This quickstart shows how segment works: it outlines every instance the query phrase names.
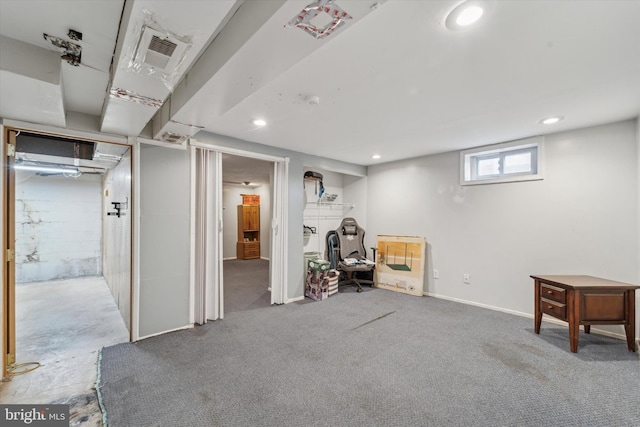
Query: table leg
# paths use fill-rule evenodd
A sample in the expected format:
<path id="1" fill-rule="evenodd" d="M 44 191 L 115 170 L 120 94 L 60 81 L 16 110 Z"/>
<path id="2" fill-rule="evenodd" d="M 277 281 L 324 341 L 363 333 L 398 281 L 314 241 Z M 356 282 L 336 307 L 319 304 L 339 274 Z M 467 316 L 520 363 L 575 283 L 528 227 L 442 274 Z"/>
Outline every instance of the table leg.
<path id="1" fill-rule="evenodd" d="M 568 294 L 568 308 L 569 312 L 568 319 L 569 327 L 570 349 L 572 353 L 577 353 L 578 349 L 579 325 L 580 314 L 579 311 L 579 301 L 580 295 L 579 291 L 570 290 Z"/>
<path id="2" fill-rule="evenodd" d="M 627 341 L 628 350 L 633 352 L 637 351 L 635 349 L 635 290 L 628 290 L 625 294 L 625 302 L 626 314 L 625 312 L 626 323 L 624 324 Z"/>
<path id="3" fill-rule="evenodd" d="M 539 280 L 535 279 L 534 294 L 534 330 L 536 334 L 540 333 L 542 314 L 540 307 L 540 288 L 541 288 Z"/>
<path id="4" fill-rule="evenodd" d="M 584 325 L 584 330 L 586 334 L 590 334 L 590 326 L 592 325 Z"/>

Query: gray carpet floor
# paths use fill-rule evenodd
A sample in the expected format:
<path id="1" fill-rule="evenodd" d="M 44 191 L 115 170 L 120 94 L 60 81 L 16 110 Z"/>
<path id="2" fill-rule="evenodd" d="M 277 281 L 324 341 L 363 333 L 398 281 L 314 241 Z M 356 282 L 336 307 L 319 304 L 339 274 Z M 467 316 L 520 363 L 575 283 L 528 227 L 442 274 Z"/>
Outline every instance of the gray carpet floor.
<path id="1" fill-rule="evenodd" d="M 269 285 L 269 261 L 261 259 L 254 259 L 250 260 L 225 260 L 223 265 L 224 277 L 224 308 L 225 314 L 259 308 L 269 307 L 271 302 L 271 295 L 268 289 Z"/>
<path id="2" fill-rule="evenodd" d="M 102 349 L 100 388 L 109 426 L 551 426 L 640 426 L 640 359 L 638 353 L 628 352 L 624 341 L 595 334 L 581 334 L 578 354 L 569 352 L 568 329 L 544 322 L 540 336 L 533 333 L 533 320 L 438 299 L 412 296 L 367 287 L 359 294 L 346 287 L 333 297 L 321 302 L 304 302 L 232 313 L 224 319 L 195 328 Z"/>

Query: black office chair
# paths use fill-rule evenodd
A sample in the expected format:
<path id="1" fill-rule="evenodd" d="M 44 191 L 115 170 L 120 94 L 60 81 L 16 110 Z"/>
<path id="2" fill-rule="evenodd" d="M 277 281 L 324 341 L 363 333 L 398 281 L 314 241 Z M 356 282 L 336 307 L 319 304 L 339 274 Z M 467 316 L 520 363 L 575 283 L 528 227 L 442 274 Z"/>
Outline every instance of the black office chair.
<path id="1" fill-rule="evenodd" d="M 364 238 L 365 232 L 363 228 L 359 226 L 354 218 L 344 218 L 337 229 L 328 232 L 326 238 L 327 247 L 325 257 L 330 263 L 331 268 L 338 270 L 341 274 L 341 279 L 338 284 L 339 286 L 348 284 L 355 285 L 357 292 L 361 292 L 362 288 L 361 284 L 368 284 L 373 287 L 373 271 L 375 267 L 375 262 L 366 258 L 366 251 L 364 247 Z"/>

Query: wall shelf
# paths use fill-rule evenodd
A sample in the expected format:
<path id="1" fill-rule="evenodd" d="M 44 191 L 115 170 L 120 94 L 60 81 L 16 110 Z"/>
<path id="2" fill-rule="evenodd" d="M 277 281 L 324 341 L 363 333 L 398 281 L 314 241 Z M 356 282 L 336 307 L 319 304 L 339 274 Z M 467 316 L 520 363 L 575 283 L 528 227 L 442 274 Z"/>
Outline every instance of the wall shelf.
<path id="1" fill-rule="evenodd" d="M 330 209 L 334 207 L 348 208 L 352 209 L 355 208 L 355 204 L 349 203 L 343 203 L 329 202 L 318 201 L 314 202 L 307 202 L 305 206 L 310 207 L 328 208 Z"/>
<path id="2" fill-rule="evenodd" d="M 312 210 L 313 213 L 307 211 L 303 218 L 305 220 L 329 220 L 342 219 L 349 210 L 355 208 L 355 204 L 349 203 L 341 203 L 316 201 L 317 202 L 307 202 L 306 205 L 305 210 Z"/>

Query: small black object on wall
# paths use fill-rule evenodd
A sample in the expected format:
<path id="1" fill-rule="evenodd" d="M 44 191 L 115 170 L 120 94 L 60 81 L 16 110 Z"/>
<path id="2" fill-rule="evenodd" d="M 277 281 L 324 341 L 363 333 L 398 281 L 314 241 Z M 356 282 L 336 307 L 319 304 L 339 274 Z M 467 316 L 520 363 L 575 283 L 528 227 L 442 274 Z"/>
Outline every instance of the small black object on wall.
<path id="1" fill-rule="evenodd" d="M 107 215 L 110 216 L 114 215 L 118 217 L 119 219 L 122 215 L 123 216 L 127 214 L 125 213 L 128 209 L 128 197 L 127 197 L 125 202 L 112 202 L 110 203 L 114 206 L 111 207 L 116 211 L 114 212 L 107 212 Z"/>

